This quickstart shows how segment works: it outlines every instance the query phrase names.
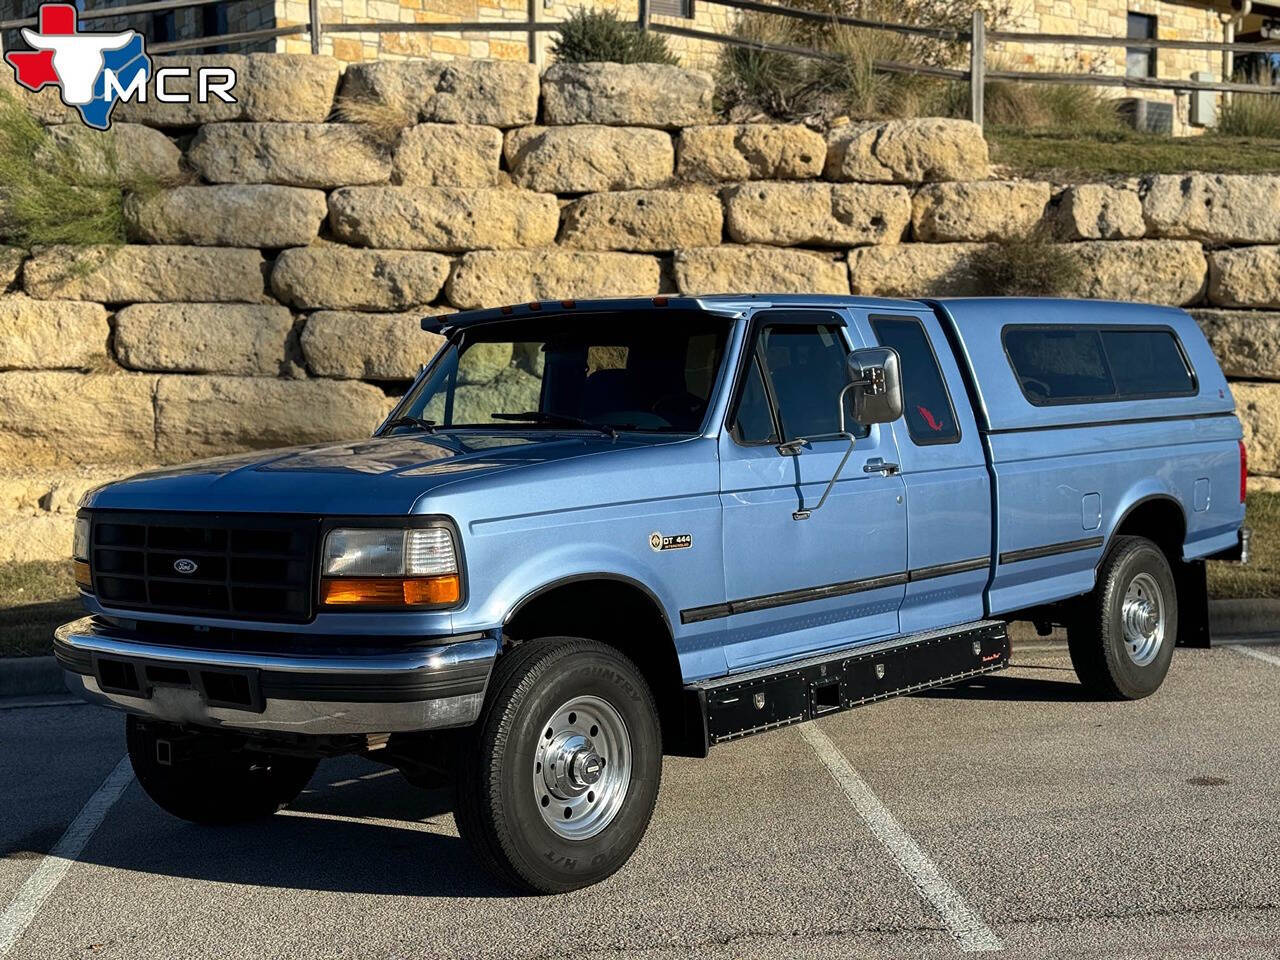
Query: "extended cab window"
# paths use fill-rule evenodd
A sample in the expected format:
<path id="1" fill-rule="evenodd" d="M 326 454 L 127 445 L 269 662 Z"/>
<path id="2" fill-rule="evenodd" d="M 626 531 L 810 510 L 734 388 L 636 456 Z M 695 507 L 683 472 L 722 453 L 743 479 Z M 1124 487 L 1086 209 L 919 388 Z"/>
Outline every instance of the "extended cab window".
<path id="1" fill-rule="evenodd" d="M 1195 382 L 1176 334 L 1166 328 L 1092 327 L 1076 326 L 1018 326 L 1005 328 L 1003 338 L 1006 354 L 1026 398 L 1035 405 L 1113 401 L 1127 399 L 1181 396 L 1195 394 Z"/>
<path id="2" fill-rule="evenodd" d="M 899 354 L 904 396 L 904 418 L 912 441 L 919 445 L 957 442 L 960 436 L 953 407 L 932 346 L 922 325 L 917 319 L 874 317 L 869 320 L 880 345 L 892 347 Z"/>
<path id="3" fill-rule="evenodd" d="M 548 428 L 594 427 L 665 433 L 693 433 L 701 428 L 723 359 L 730 321 L 703 313 L 675 311 L 661 313 L 643 312 L 533 318 L 476 325 L 457 333 L 434 363 L 431 375 L 419 384 L 396 415 L 428 419 L 438 426 L 477 428 Z"/>

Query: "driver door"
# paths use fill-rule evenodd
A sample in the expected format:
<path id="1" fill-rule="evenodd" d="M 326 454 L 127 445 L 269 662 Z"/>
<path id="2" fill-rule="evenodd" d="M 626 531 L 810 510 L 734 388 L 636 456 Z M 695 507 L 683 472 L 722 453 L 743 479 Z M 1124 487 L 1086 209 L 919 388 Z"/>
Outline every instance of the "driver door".
<path id="1" fill-rule="evenodd" d="M 850 347 L 844 316 L 826 309 L 764 310 L 753 318 L 746 357 L 740 366 L 727 428 L 721 432 L 720 457 L 724 568 L 728 602 L 723 613 L 727 621 L 726 654 L 730 670 L 768 664 L 820 651 L 897 634 L 906 581 L 906 514 L 902 479 L 878 466 L 899 462 L 893 432 L 886 426 L 848 427 L 858 435 L 856 446 L 824 507 L 803 520 L 792 517 L 799 508 L 814 508 L 848 448 L 846 439 L 819 439 L 800 449 L 780 448 L 785 442 L 839 431 L 838 396 L 848 381 L 845 364 Z"/>

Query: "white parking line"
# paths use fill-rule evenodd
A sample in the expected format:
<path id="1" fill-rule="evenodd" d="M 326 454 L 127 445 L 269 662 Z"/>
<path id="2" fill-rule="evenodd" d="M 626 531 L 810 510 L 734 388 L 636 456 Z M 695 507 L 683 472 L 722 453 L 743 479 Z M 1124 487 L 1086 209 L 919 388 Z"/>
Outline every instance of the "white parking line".
<path id="1" fill-rule="evenodd" d="M 813 723 L 805 723 L 798 729 L 842 788 L 855 809 L 873 834 L 890 853 L 924 898 L 933 905 L 963 952 L 986 952 L 1003 950 L 1003 944 L 977 913 L 967 906 L 959 894 L 940 874 L 936 866 L 873 792 L 831 740 Z"/>
<path id="2" fill-rule="evenodd" d="M 1230 649 L 1242 654 L 1258 659 L 1276 666 L 1280 666 L 1280 656 L 1275 655 L 1263 652 L 1242 644 L 1231 644 Z"/>
<path id="3" fill-rule="evenodd" d="M 114 804 L 134 777 L 127 755 L 117 765 L 94 794 L 89 799 L 54 847 L 41 861 L 34 872 L 21 887 L 13 900 L 0 918 L 0 960 L 8 956 L 45 901 L 65 875 Z"/>

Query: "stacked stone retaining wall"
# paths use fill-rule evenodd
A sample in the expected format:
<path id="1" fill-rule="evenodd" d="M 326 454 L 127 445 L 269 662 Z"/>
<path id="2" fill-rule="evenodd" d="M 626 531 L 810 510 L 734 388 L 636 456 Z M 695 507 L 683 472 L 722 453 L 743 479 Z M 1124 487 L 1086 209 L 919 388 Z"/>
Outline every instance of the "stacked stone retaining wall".
<path id="1" fill-rule="evenodd" d="M 0 484 L 0 560 L 64 555 L 76 496 L 91 483 L 138 468 L 281 445 L 366 436 L 439 342 L 416 322 L 426 313 L 548 298 L 764 291 L 919 296 L 982 293 L 979 265 L 1020 239 L 1049 237 L 1062 257 L 1078 264 L 1068 294 L 1180 305 L 1195 312 L 1232 380 L 1257 475 L 1280 475 L 1280 177 L 1193 174 L 1104 183 L 1059 184 L 1001 178 L 976 127 L 964 121 L 924 119 L 814 130 L 798 125 L 717 123 L 710 76 L 677 68 L 602 64 L 548 68 L 498 62 L 341 64 L 325 56 L 218 56 L 241 71 L 238 103 L 121 105 L 114 130 L 122 165 L 167 185 L 125 204 L 131 240 L 123 246 L 0 250 L 0 444 L 7 466 Z M 91 135 L 53 96 L 18 93 L 61 142 Z M 373 105 L 378 124 L 335 123 L 335 101 Z"/>

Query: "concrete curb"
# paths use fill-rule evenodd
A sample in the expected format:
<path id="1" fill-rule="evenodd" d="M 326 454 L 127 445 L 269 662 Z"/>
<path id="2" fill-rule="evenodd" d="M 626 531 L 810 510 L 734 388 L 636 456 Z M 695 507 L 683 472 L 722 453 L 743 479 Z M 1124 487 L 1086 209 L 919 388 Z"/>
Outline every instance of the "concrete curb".
<path id="1" fill-rule="evenodd" d="M 1272 599 L 1211 600 L 1209 607 L 1212 634 L 1227 637 L 1280 633 L 1280 600 Z M 0 659 L 0 698 L 33 696 L 65 692 L 61 669 L 53 656 L 6 658 Z M 1052 638 L 1038 638 L 1029 624 L 1017 624 L 1010 630 L 1014 643 L 1032 643 Z"/>
<path id="2" fill-rule="evenodd" d="M 1280 599 L 1234 599 L 1210 601 L 1209 611 L 1212 634 L 1218 636 L 1243 636 L 1263 634 L 1280 634 Z"/>
<path id="3" fill-rule="evenodd" d="M 38 657 L 0 658 L 0 697 L 23 697 L 66 692 L 62 672 L 53 656 Z"/>

